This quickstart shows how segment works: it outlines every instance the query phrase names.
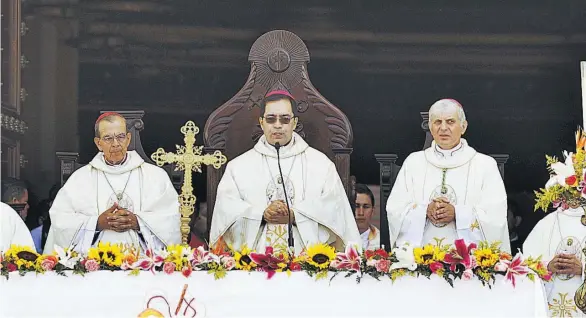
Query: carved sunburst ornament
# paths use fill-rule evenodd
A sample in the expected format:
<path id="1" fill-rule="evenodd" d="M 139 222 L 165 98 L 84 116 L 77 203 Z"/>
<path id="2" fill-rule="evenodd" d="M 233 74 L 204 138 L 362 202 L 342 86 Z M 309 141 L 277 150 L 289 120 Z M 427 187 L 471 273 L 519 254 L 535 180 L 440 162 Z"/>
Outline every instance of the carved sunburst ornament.
<path id="1" fill-rule="evenodd" d="M 276 82 L 282 83 L 286 89 L 291 89 L 302 80 L 301 71 L 304 64 L 308 63 L 310 59 L 308 50 L 306 46 L 300 38 L 291 32 L 282 30 L 276 30 L 267 33 L 258 38 L 253 45 L 250 51 L 248 61 L 256 65 L 257 73 L 256 81 L 267 89 L 272 88 Z"/>

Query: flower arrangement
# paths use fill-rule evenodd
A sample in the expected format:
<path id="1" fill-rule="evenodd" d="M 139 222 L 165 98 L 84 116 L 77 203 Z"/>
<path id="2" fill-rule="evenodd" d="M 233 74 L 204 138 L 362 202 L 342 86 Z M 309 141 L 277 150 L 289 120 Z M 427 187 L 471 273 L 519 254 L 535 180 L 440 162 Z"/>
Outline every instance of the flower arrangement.
<path id="1" fill-rule="evenodd" d="M 586 134 L 583 130 L 579 128 L 575 135 L 576 145 L 575 153 L 563 151 L 564 161 L 560 162 L 555 156 L 550 156 L 546 155 L 546 161 L 550 174 L 550 178 L 544 188 L 535 191 L 536 199 L 535 210 L 540 209 L 546 212 L 550 204 L 554 209 L 560 207 L 565 210 L 569 208 L 576 208 L 582 206 L 586 206 Z"/>
<path id="2" fill-rule="evenodd" d="M 536 277 L 546 281 L 551 280 L 551 274 L 539 258 L 525 258 L 520 252 L 514 257 L 499 250 L 499 242 L 491 244 L 483 242 L 478 245 L 459 239 L 452 244 L 444 245 L 441 240 L 421 247 L 401 246 L 388 253 L 382 249 L 365 251 L 361 254 L 355 245 L 348 245 L 344 251 L 336 252 L 333 247 L 325 244 L 313 244 L 296 256 L 274 253 L 273 247 L 266 247 L 264 252 L 260 253 L 245 246 L 237 250 L 230 249 L 210 251 L 200 247 L 194 249 L 183 245 L 170 245 L 166 249 L 157 251 L 149 250 L 142 254 L 134 247 L 117 244 L 100 243 L 88 251 L 87 255 L 79 255 L 69 249 L 62 249 L 56 245 L 54 254 L 48 255 L 39 255 L 29 247 L 13 246 L 0 256 L 0 273 L 8 279 L 9 273 L 17 271 L 22 275 L 31 272 L 39 273 L 52 272 L 65 276 L 66 270 L 81 275 L 98 270 L 127 271 L 133 276 L 141 271 L 162 272 L 169 274 L 179 272 L 187 278 L 194 271 L 206 271 L 218 279 L 224 278 L 228 271 L 235 270 L 266 272 L 268 280 L 278 272 L 286 272 L 303 271 L 317 279 L 327 278 L 332 273 L 331 280 L 343 271 L 347 277 L 355 275 L 358 283 L 366 274 L 378 280 L 385 276 L 393 281 L 405 275 L 430 277 L 434 275 L 444 278 L 452 287 L 456 279 L 469 280 L 476 276 L 484 285 L 492 286 L 497 275 L 502 275 L 514 285 L 518 277 L 527 277 L 533 281 Z"/>

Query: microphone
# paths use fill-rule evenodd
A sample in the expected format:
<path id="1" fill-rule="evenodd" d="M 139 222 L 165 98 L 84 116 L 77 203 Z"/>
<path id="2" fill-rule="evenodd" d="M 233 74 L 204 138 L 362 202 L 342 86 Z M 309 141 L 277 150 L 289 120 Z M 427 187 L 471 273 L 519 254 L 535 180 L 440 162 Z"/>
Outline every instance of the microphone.
<path id="1" fill-rule="evenodd" d="M 292 233 L 292 229 L 291 212 L 288 200 L 288 198 L 286 190 L 285 181 L 283 176 L 281 167 L 280 162 L 280 148 L 281 146 L 279 142 L 276 142 L 274 146 L 276 150 L 277 154 L 277 159 L 278 167 L 280 175 L 282 182 L 283 189 L 285 197 L 286 204 L 288 212 L 288 243 L 290 250 L 290 252 L 294 251 L 294 239 Z"/>

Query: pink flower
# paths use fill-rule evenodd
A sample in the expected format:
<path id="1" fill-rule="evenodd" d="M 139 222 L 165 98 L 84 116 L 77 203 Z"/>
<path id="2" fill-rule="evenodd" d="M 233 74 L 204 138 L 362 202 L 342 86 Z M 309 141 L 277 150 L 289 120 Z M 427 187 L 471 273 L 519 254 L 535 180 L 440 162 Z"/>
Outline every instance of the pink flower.
<path id="1" fill-rule="evenodd" d="M 265 254 L 257 253 L 250 253 L 250 259 L 258 265 L 258 270 L 267 272 L 267 278 L 271 279 L 276 272 L 277 269 L 280 269 L 278 264 L 284 262 L 284 258 L 281 254 L 279 257 L 273 255 L 273 247 L 265 247 Z"/>
<path id="2" fill-rule="evenodd" d="M 175 271 L 176 267 L 175 263 L 171 262 L 165 262 L 163 266 L 163 271 L 167 274 L 171 274 Z"/>
<path id="3" fill-rule="evenodd" d="M 503 263 L 503 261 L 499 261 L 499 262 L 495 264 L 494 269 L 495 271 L 499 272 L 503 272 L 507 271 L 508 267 L 506 263 Z"/>
<path id="4" fill-rule="evenodd" d="M 223 258 L 222 256 L 222 263 L 225 269 L 228 270 L 232 270 L 235 266 L 235 261 L 233 257 L 228 256 L 224 256 Z"/>
<path id="5" fill-rule="evenodd" d="M 522 253 L 517 253 L 515 257 L 514 257 L 512 261 L 505 260 L 501 261 L 507 266 L 506 274 L 505 275 L 506 279 L 512 283 L 515 288 L 515 276 L 525 275 L 529 272 L 529 268 L 522 263 L 524 262 Z"/>
<path id="6" fill-rule="evenodd" d="M 387 273 L 389 270 L 391 263 L 389 260 L 383 259 L 381 259 L 376 262 L 375 267 L 376 268 L 378 272 Z"/>
<path id="7" fill-rule="evenodd" d="M 181 271 L 182 275 L 187 278 L 188 277 L 191 275 L 192 271 L 192 270 L 191 266 L 185 266 Z"/>
<path id="8" fill-rule="evenodd" d="M 54 256 L 47 256 L 41 263 L 41 268 L 46 271 L 51 271 L 55 267 L 58 262 L 57 258 Z"/>
<path id="9" fill-rule="evenodd" d="M 348 244 L 344 253 L 337 253 L 336 262 L 334 263 L 336 269 L 344 269 L 358 271 L 360 270 L 360 265 L 361 259 L 358 252 L 354 245 Z"/>
<path id="10" fill-rule="evenodd" d="M 474 275 L 471 269 L 466 269 L 463 273 L 462 278 L 467 281 L 468 280 L 472 279 L 472 278 Z"/>
<path id="11" fill-rule="evenodd" d="M 204 246 L 199 246 L 199 247 L 193 250 L 191 263 L 194 268 L 201 265 L 208 263 L 211 261 L 211 257 L 210 252 L 206 251 L 203 247 Z"/>
<path id="12" fill-rule="evenodd" d="M 449 253 L 445 255 L 444 261 L 450 264 L 450 270 L 455 272 L 458 264 L 463 264 L 465 269 L 469 269 L 473 267 L 473 259 L 470 255 L 471 250 L 476 248 L 476 244 L 471 242 L 468 246 L 463 239 L 458 239 L 454 241 L 455 249 L 452 249 Z"/>
<path id="13" fill-rule="evenodd" d="M 99 264 L 96 260 L 91 259 L 87 259 L 85 262 L 84 266 L 87 271 L 90 272 L 99 270 L 100 265 Z"/>

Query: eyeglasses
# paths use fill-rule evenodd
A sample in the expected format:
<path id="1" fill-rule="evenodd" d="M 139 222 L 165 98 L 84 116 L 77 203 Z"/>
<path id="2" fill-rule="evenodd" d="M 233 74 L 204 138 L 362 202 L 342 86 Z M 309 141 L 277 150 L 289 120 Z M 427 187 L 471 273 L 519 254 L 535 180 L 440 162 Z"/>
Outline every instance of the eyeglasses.
<path id="1" fill-rule="evenodd" d="M 126 132 L 122 134 L 120 134 L 113 137 L 111 136 L 105 136 L 101 139 L 106 143 L 111 144 L 116 140 L 120 143 L 122 143 L 126 140 L 127 136 Z"/>
<path id="2" fill-rule="evenodd" d="M 269 124 L 274 124 L 277 122 L 277 118 L 281 124 L 289 124 L 294 117 L 292 117 L 289 115 L 280 116 L 268 115 L 270 116 L 263 117 L 265 122 Z"/>

